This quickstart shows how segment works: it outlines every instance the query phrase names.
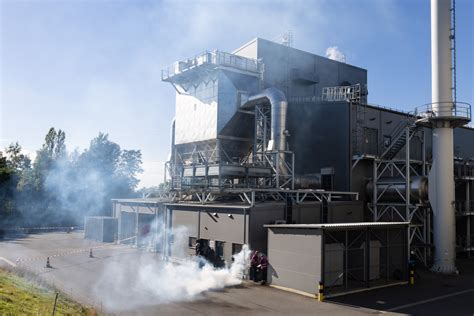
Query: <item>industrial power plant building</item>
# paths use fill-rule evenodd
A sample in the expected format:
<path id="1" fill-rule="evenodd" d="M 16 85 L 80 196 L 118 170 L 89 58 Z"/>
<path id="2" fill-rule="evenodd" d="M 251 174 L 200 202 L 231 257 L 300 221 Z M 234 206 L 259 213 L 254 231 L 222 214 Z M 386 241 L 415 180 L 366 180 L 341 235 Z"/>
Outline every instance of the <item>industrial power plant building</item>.
<path id="1" fill-rule="evenodd" d="M 171 125 L 170 159 L 166 164 L 166 180 L 170 189 L 153 198 L 113 200 L 113 214 L 118 220 L 117 239 L 143 246 L 155 235 L 153 247 L 170 258 L 178 254 L 172 250 L 177 238 L 185 238 L 181 253 L 192 255 L 197 240 L 208 243 L 222 260 L 231 263 L 233 254 L 239 252 L 244 244 L 268 254 L 271 268 L 268 278 L 273 284 L 315 294 L 319 282 L 324 282 L 329 293 L 342 293 L 369 287 L 396 284 L 407 281 L 409 259 L 440 272 L 454 273 L 454 255 L 469 255 L 474 248 L 474 202 L 474 129 L 465 125 L 471 120 L 470 104 L 442 99 L 408 112 L 368 104 L 367 70 L 256 37 L 231 53 L 214 50 L 177 62 L 162 71 L 162 79 L 176 89 L 176 115 Z M 438 139 L 450 131 L 454 134 L 450 145 L 455 155 L 440 157 L 440 150 L 445 144 Z M 447 197 L 439 193 L 452 190 L 453 198 L 446 208 Z M 445 182 L 446 169 L 455 185 L 450 188 L 449 181 Z M 153 221 L 161 223 L 151 228 Z"/>

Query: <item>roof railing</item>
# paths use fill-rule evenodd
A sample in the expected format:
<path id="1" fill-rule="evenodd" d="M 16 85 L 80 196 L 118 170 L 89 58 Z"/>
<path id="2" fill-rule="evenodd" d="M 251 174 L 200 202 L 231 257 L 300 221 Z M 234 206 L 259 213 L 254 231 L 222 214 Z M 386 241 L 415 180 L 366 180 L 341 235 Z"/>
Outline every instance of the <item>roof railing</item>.
<path id="1" fill-rule="evenodd" d="M 225 52 L 215 50 L 211 52 L 206 51 L 197 55 L 192 58 L 176 62 L 162 70 L 161 75 L 162 80 L 166 80 L 176 75 L 186 71 L 206 64 L 209 65 L 230 67 L 245 71 L 256 73 L 260 73 L 262 69 L 262 64 L 260 60 L 245 57 Z"/>

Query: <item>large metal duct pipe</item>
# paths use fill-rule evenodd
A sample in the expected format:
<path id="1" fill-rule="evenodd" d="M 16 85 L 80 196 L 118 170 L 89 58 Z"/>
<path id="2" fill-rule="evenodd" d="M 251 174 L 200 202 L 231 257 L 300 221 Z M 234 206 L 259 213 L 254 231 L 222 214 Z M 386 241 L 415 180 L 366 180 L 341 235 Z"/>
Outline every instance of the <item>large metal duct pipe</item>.
<path id="1" fill-rule="evenodd" d="M 269 150 L 286 150 L 286 120 L 288 103 L 285 94 L 278 88 L 270 87 L 255 95 L 250 96 L 247 102 L 241 107 L 246 108 L 251 108 L 260 103 L 268 102 L 271 107 L 271 138 L 270 142 L 274 145 L 269 146 Z"/>
<path id="2" fill-rule="evenodd" d="M 175 153 L 174 154 L 175 140 L 175 129 L 176 119 L 175 116 L 172 120 L 170 131 L 170 147 L 171 145 L 170 152 L 169 161 L 173 161 Z"/>
<path id="3" fill-rule="evenodd" d="M 270 87 L 255 95 L 250 96 L 247 102 L 241 107 L 246 108 L 251 108 L 262 103 L 269 103 L 271 108 L 271 135 L 267 150 L 272 151 L 282 151 L 286 150 L 286 122 L 288 103 L 285 95 L 280 89 Z M 285 161 L 285 153 L 278 153 L 279 160 L 277 168 L 280 176 L 287 176 L 288 174 Z"/>
<path id="4" fill-rule="evenodd" d="M 294 177 L 294 188 L 297 189 L 321 189 L 321 175 L 319 174 L 308 174 L 304 175 L 298 175 Z"/>
<path id="5" fill-rule="evenodd" d="M 377 202 L 404 202 L 403 197 L 406 196 L 406 184 L 404 179 L 400 178 L 382 178 L 377 181 L 377 196 L 380 196 Z M 410 177 L 410 201 L 426 202 L 428 198 L 428 178 L 421 176 Z M 368 181 L 366 188 L 366 195 L 371 201 L 373 198 L 373 181 Z"/>
<path id="6" fill-rule="evenodd" d="M 431 43 L 432 65 L 432 95 L 433 111 L 437 119 L 433 124 L 433 165 L 429 176 L 430 182 L 429 198 L 433 209 L 434 251 L 434 263 L 432 267 L 432 271 L 444 273 L 453 273 L 457 272 L 455 265 L 455 227 L 454 194 L 453 151 L 453 129 L 448 119 L 452 114 L 452 85 L 451 68 L 450 31 L 451 23 L 450 0 L 431 0 Z M 439 118 L 447 116 L 446 121 Z"/>

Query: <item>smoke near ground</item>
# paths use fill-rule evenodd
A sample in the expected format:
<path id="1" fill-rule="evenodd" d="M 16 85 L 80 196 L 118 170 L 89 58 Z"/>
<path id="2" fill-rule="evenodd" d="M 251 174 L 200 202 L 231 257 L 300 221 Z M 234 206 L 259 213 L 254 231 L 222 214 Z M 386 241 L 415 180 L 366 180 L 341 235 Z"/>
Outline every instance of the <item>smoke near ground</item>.
<path id="1" fill-rule="evenodd" d="M 175 238 L 171 252 L 177 257 L 184 258 L 178 262 L 164 261 L 160 253 L 144 252 L 139 256 L 127 257 L 114 260 L 105 268 L 102 276 L 94 287 L 94 295 L 98 298 L 105 309 L 113 312 L 131 310 L 141 307 L 180 301 L 186 301 L 198 299 L 207 291 L 211 290 L 222 289 L 226 287 L 239 285 L 242 281 L 244 273 L 248 268 L 250 250 L 246 244 L 240 253 L 234 255 L 234 262 L 223 268 L 217 269 L 207 262 L 200 268 L 199 260 L 194 257 L 185 258 L 184 247 L 188 235 L 186 227 L 180 227 L 175 233 Z"/>

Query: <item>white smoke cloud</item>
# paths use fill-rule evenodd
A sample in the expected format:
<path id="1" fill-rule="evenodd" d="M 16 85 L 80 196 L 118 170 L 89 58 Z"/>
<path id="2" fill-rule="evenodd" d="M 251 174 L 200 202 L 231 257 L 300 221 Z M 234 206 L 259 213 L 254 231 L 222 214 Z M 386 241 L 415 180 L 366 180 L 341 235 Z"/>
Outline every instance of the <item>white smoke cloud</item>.
<path id="1" fill-rule="evenodd" d="M 103 274 L 95 286 L 94 295 L 106 310 L 112 312 L 118 312 L 136 309 L 141 307 L 180 301 L 188 301 L 200 298 L 203 293 L 209 290 L 219 289 L 240 284 L 249 261 L 250 253 L 248 246 L 244 245 L 242 251 L 234 256 L 234 262 L 229 266 L 219 269 L 214 268 L 212 264 L 206 263 L 201 269 L 197 258 L 184 258 L 179 264 L 163 260 L 161 254 L 149 252 L 144 252 L 137 256 L 116 259 L 106 266 Z M 175 256 L 182 258 L 186 256 L 187 239 L 188 235 L 186 227 L 175 228 L 171 253 Z M 163 238 L 163 234 L 154 232 L 155 228 L 163 231 L 163 225 L 154 223 L 152 227 L 151 235 L 155 243 Z"/>
<path id="2" fill-rule="evenodd" d="M 346 58 L 345 54 L 341 52 L 337 46 L 331 46 L 326 49 L 326 57 L 333 60 L 346 63 Z"/>

